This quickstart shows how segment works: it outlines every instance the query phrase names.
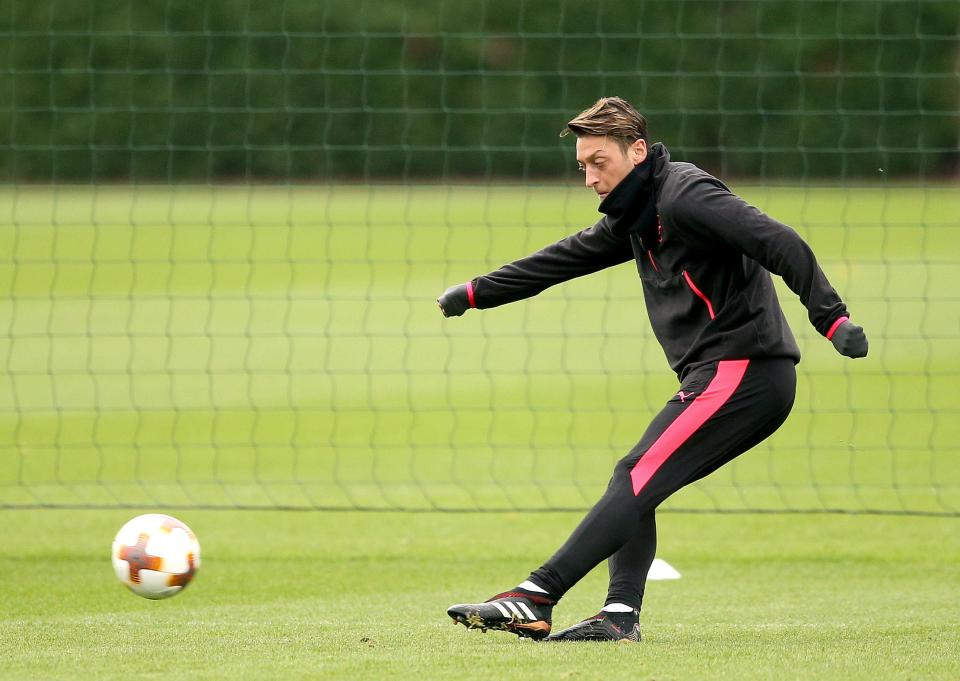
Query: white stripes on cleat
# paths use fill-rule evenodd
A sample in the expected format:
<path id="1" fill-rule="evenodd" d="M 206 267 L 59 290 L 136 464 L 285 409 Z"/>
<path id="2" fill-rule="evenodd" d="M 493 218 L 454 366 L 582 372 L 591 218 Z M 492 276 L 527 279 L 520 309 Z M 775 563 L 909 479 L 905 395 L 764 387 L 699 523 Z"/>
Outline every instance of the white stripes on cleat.
<path id="1" fill-rule="evenodd" d="M 538 619 L 524 602 L 515 602 L 508 600 L 496 600 L 489 602 L 499 610 L 504 617 L 521 621 L 535 621 Z"/>

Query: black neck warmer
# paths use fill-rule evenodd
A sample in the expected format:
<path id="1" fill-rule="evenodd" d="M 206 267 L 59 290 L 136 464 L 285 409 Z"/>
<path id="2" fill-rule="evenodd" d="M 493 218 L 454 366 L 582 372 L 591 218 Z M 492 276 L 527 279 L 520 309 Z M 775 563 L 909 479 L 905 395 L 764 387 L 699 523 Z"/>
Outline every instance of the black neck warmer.
<path id="1" fill-rule="evenodd" d="M 598 210 L 608 216 L 613 232 L 623 234 L 634 232 L 638 234 L 646 249 L 656 243 L 657 227 L 656 194 L 653 178 L 654 162 L 654 153 L 648 153 L 646 159 L 635 167 L 608 195 L 601 203 Z"/>

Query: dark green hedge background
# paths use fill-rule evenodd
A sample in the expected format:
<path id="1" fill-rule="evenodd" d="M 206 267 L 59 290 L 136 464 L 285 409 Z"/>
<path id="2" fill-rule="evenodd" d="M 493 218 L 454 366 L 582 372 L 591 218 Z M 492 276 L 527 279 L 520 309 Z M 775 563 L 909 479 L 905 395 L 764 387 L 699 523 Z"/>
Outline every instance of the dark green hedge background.
<path id="1" fill-rule="evenodd" d="M 666 142 L 675 155 L 726 175 L 767 178 L 879 177 L 923 179 L 954 175 L 958 169 L 960 85 L 959 3 L 955 1 L 836 1 L 420 0 L 212 0 L 151 2 L 122 0 L 5 0 L 0 11 L 0 178 L 4 181 L 174 181 L 397 178 L 548 177 L 572 173 L 571 142 L 557 138 L 564 122 L 602 95 L 624 95 L 649 116 L 652 139 Z"/>

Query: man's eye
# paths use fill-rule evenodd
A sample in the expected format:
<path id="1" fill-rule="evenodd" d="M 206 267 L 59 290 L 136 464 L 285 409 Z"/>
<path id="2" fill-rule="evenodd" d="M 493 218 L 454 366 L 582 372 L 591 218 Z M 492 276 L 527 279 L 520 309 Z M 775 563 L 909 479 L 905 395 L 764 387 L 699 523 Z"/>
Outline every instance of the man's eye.
<path id="1" fill-rule="evenodd" d="M 581 165 L 578 165 L 578 171 L 583 172 L 585 171 L 585 166 Z"/>

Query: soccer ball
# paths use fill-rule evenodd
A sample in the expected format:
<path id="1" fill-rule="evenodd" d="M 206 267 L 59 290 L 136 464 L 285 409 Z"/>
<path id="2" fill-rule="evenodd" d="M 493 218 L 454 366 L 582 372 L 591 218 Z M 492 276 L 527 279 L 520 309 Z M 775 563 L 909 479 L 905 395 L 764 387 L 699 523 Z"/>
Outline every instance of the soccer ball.
<path id="1" fill-rule="evenodd" d="M 180 592 L 190 583 L 200 566 L 200 546 L 195 535 L 186 524 L 171 516 L 160 514 L 145 514 L 131 519 L 119 530 L 112 544 L 112 561 L 115 572 L 119 580 L 135 593 L 149 599 L 164 599 Z"/>

